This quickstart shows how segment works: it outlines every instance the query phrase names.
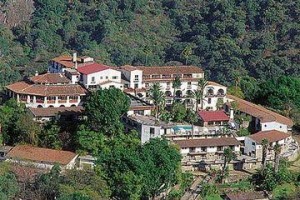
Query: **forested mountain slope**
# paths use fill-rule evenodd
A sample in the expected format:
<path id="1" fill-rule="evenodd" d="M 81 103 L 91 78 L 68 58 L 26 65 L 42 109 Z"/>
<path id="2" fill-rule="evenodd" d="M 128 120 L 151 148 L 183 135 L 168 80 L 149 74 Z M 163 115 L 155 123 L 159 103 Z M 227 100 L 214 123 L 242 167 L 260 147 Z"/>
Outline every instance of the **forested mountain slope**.
<path id="1" fill-rule="evenodd" d="M 201 66 L 208 71 L 210 78 L 227 84 L 233 81 L 235 71 L 253 76 L 260 79 L 286 74 L 299 75 L 299 25 L 300 1 L 247 0 L 223 1 L 213 0 L 207 1 L 191 0 L 187 1 L 177 0 L 106 0 L 102 1 L 84 0 L 34 0 L 35 11 L 30 21 L 25 20 L 16 24 L 3 24 L 12 29 L 13 34 L 5 27 L 1 27 L 1 40 L 7 40 L 1 43 L 1 56 L 5 56 L 4 63 L 8 63 L 11 67 L 25 65 L 32 66 L 32 62 L 45 62 L 50 58 L 61 53 L 74 51 L 96 57 L 100 61 L 115 65 L 131 64 L 136 65 L 162 65 L 174 61 Z M 27 5 L 29 1 L 19 1 L 18 8 L 23 3 L 25 8 L 30 9 L 26 12 L 29 16 L 33 8 Z M 1 7 L 12 7 L 11 0 L 6 0 Z M 6 11 L 13 12 L 14 8 Z M 7 50 L 10 45 L 14 46 Z"/>
<path id="2" fill-rule="evenodd" d="M 257 90 L 257 85 L 267 79 L 278 77 L 282 75 L 293 76 L 299 76 L 300 72 L 299 32 L 300 28 L 299 18 L 300 8 L 300 0 L 222 0 L 119 0 L 34 0 L 34 7 L 30 6 L 31 0 L 22 1 L 2 0 L 0 15 L 9 16 L 18 7 L 23 8 L 22 13 L 23 19 L 13 23 L 6 20 L 0 28 L 0 71 L 0 84 L 3 85 L 19 77 L 18 70 L 25 66 L 25 74 L 38 70 L 45 69 L 49 59 L 62 53 L 70 53 L 76 51 L 80 54 L 95 57 L 98 61 L 111 65 L 122 65 L 127 64 L 148 66 L 152 65 L 179 64 L 197 65 L 205 69 L 209 79 L 214 80 L 229 86 L 238 83 L 245 94 L 246 99 L 253 99 Z M 9 21 L 21 18 L 17 16 Z"/>

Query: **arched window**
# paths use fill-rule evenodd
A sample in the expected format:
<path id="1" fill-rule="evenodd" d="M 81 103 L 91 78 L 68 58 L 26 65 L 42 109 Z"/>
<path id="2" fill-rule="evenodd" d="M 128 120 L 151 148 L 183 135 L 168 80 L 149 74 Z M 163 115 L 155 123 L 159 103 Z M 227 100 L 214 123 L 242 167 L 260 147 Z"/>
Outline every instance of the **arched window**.
<path id="1" fill-rule="evenodd" d="M 214 89 L 213 88 L 209 88 L 207 91 L 207 95 L 209 96 L 213 96 L 214 94 Z"/>
<path id="2" fill-rule="evenodd" d="M 171 91 L 165 91 L 165 96 L 169 97 L 173 95 L 172 94 Z"/>
<path id="3" fill-rule="evenodd" d="M 181 90 L 177 90 L 176 93 L 176 97 L 181 97 L 182 95 L 182 91 Z"/>
<path id="4" fill-rule="evenodd" d="M 225 93 L 223 89 L 219 89 L 218 91 L 218 95 L 222 95 L 222 97 Z"/>

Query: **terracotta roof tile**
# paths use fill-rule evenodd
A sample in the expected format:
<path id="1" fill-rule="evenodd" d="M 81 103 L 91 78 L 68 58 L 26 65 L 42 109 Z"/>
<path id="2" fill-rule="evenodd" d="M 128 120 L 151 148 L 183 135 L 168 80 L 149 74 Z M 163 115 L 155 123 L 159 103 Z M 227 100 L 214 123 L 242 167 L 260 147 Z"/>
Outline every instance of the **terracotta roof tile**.
<path id="1" fill-rule="evenodd" d="M 184 74 L 199 73 L 203 73 L 203 71 L 200 67 L 194 66 L 160 66 L 162 67 L 154 66 L 148 67 L 142 66 L 138 66 L 135 68 L 143 71 L 143 75 L 156 75 L 162 74 L 166 75 L 177 74 Z"/>
<path id="2" fill-rule="evenodd" d="M 293 125 L 293 121 L 292 120 L 277 113 L 269 110 L 263 107 L 252 103 L 234 96 L 232 95 L 227 95 L 228 98 L 233 100 L 237 102 L 238 110 L 260 119 L 261 122 L 270 122 L 275 121 L 286 125 L 290 127 L 294 126 Z"/>
<path id="3" fill-rule="evenodd" d="M 207 86 L 213 85 L 211 86 L 227 87 L 225 86 L 220 84 L 212 81 L 207 81 Z"/>
<path id="4" fill-rule="evenodd" d="M 219 110 L 217 111 L 198 111 L 198 114 L 204 122 L 219 121 L 229 121 L 229 117 L 223 112 L 225 111 Z"/>
<path id="5" fill-rule="evenodd" d="M 52 96 L 59 95 L 57 96 L 77 95 L 85 95 L 88 91 L 80 85 L 76 84 L 64 85 L 43 85 L 31 84 L 24 81 L 20 81 L 22 82 L 17 82 L 10 85 L 6 86 L 6 88 L 16 93 L 23 94 L 35 95 L 40 96 Z"/>
<path id="6" fill-rule="evenodd" d="M 251 135 L 248 137 L 259 143 L 261 143 L 263 139 L 267 139 L 270 143 L 279 141 L 287 138 L 291 136 L 289 134 L 274 130 L 270 130 L 272 131 L 261 131 L 257 133 Z"/>
<path id="7" fill-rule="evenodd" d="M 30 78 L 31 81 L 38 84 L 55 84 L 60 83 L 64 84 L 66 83 L 70 83 L 70 79 L 69 79 L 62 74 L 60 73 L 46 73 L 44 74 L 43 74 L 31 77 Z"/>
<path id="8" fill-rule="evenodd" d="M 55 58 L 52 59 L 52 61 L 56 62 L 67 68 L 71 68 L 74 67 L 74 62 L 73 64 L 72 56 L 64 55 L 60 55 L 62 56 L 59 56 Z M 77 59 L 78 62 L 82 59 L 78 58 Z"/>
<path id="9" fill-rule="evenodd" d="M 262 191 L 250 191 L 246 192 L 236 191 L 238 192 L 234 192 L 226 193 L 226 197 L 227 195 L 228 200 L 248 200 L 269 199 L 267 195 Z"/>
<path id="10" fill-rule="evenodd" d="M 84 112 L 84 108 L 81 106 L 77 106 L 75 107 L 57 107 L 39 108 L 32 108 L 30 107 L 29 109 L 34 116 L 37 117 L 52 117 L 58 115 L 58 114 L 63 115 L 69 115 L 76 114 L 78 115 L 83 113 Z"/>
<path id="11" fill-rule="evenodd" d="M 105 65 L 96 63 L 92 63 L 92 64 L 85 65 L 78 67 L 77 71 L 85 75 L 90 74 L 102 71 L 109 69 L 110 69 L 110 67 Z"/>
<path id="12" fill-rule="evenodd" d="M 121 66 L 120 69 L 127 71 L 131 72 L 130 71 L 140 70 L 135 67 L 136 66 L 124 65 L 126 66 Z"/>
<path id="13" fill-rule="evenodd" d="M 68 151 L 63 151 L 44 148 L 35 147 L 27 145 L 17 145 L 19 146 L 15 146 L 7 155 L 7 158 L 19 160 L 27 160 L 35 162 L 44 162 L 48 163 L 53 164 L 57 163 L 62 165 L 66 165 L 72 161 L 77 155 L 75 153 Z"/>
<path id="14" fill-rule="evenodd" d="M 227 146 L 236 145 L 240 145 L 240 143 L 236 138 L 232 137 L 223 137 L 221 138 L 215 138 L 197 139 L 179 140 L 174 140 L 173 142 L 177 144 L 182 148 L 196 147 L 200 147 L 219 146 Z"/>

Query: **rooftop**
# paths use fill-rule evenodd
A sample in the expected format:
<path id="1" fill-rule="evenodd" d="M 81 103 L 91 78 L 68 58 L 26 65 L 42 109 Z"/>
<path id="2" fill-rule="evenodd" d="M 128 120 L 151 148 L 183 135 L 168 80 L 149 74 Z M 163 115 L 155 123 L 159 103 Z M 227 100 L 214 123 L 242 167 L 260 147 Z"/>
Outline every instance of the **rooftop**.
<path id="1" fill-rule="evenodd" d="M 215 111 L 198 111 L 198 114 L 200 117 L 204 122 L 221 121 L 229 121 L 229 117 L 223 112 L 225 111 L 219 110 Z"/>
<path id="2" fill-rule="evenodd" d="M 293 126 L 293 122 L 292 120 L 277 113 L 269 110 L 263 107 L 252 103 L 234 96 L 232 95 L 227 95 L 228 98 L 233 100 L 237 102 L 237 104 L 238 110 L 260 119 L 261 122 L 270 122 L 275 121 L 288 126 L 291 127 Z"/>
<path id="3" fill-rule="evenodd" d="M 244 192 L 238 191 L 236 192 L 232 192 L 226 193 L 227 198 L 230 200 L 260 200 L 269 199 L 265 193 L 266 192 L 260 191 L 252 191 Z"/>
<path id="4" fill-rule="evenodd" d="M 88 91 L 82 87 L 83 86 L 77 84 L 63 85 L 42 85 L 32 84 L 25 81 L 20 81 L 7 86 L 5 87 L 8 89 L 16 93 L 20 94 L 24 94 L 42 96 L 62 96 L 73 95 L 71 96 L 78 95 L 85 95 Z"/>
<path id="5" fill-rule="evenodd" d="M 69 151 L 67 151 L 55 150 L 51 149 L 35 147 L 27 145 L 17 145 L 7 154 L 7 158 L 18 160 L 27 160 L 35 162 L 45 162 L 50 164 L 54 164 L 57 163 L 63 165 L 67 165 L 78 155 L 74 153 Z"/>
<path id="6" fill-rule="evenodd" d="M 70 80 L 62 74 L 60 73 L 47 73 L 43 74 L 31 77 L 28 79 L 37 84 L 65 84 L 70 83 Z"/>
<path id="7" fill-rule="evenodd" d="M 130 71 L 128 72 L 138 70 L 135 66 L 125 65 L 126 66 L 122 66 L 119 68 L 126 71 Z"/>
<path id="8" fill-rule="evenodd" d="M 179 74 L 186 74 L 199 73 L 203 73 L 203 71 L 200 67 L 194 66 L 156 66 L 147 67 L 143 66 L 137 66 L 136 69 L 141 70 L 143 71 L 143 75 L 153 75 L 158 74 L 156 75 L 162 74 L 166 75 Z"/>
<path id="9" fill-rule="evenodd" d="M 84 109 L 82 106 L 78 106 L 74 107 L 57 107 L 39 108 L 28 108 L 32 114 L 36 117 L 53 117 L 59 115 L 78 115 L 83 113 Z"/>
<path id="10" fill-rule="evenodd" d="M 86 75 L 91 74 L 102 71 L 109 69 L 110 69 L 110 67 L 105 65 L 96 63 L 91 63 L 93 64 L 82 65 L 84 66 L 79 66 L 77 70 L 81 73 Z"/>
<path id="11" fill-rule="evenodd" d="M 125 94 L 130 98 L 130 106 L 129 110 L 143 110 L 147 109 L 151 110 L 155 108 L 154 107 L 152 104 L 148 103 L 147 102 L 140 99 L 139 98 L 129 94 Z"/>
<path id="12" fill-rule="evenodd" d="M 226 87 L 226 86 L 220 84 L 212 81 L 207 81 L 207 85 L 209 86 L 212 85 L 213 86 Z"/>
<path id="13" fill-rule="evenodd" d="M 63 55 L 56 57 L 51 60 L 55 62 L 56 62 L 67 68 L 72 68 L 74 65 L 72 56 L 66 55 Z M 77 58 L 77 61 L 79 62 L 82 60 L 79 58 Z"/>
<path id="14" fill-rule="evenodd" d="M 240 145 L 240 143 L 236 138 L 232 137 L 223 137 L 219 138 L 215 138 L 197 139 L 177 140 L 172 141 L 177 144 L 182 148 L 196 147 L 200 147 L 221 146 L 231 146 Z"/>
<path id="15" fill-rule="evenodd" d="M 267 139 L 270 143 L 276 142 L 287 138 L 291 136 L 289 134 L 274 130 L 270 130 L 272 131 L 261 131 L 257 133 L 251 135 L 248 137 L 260 144 L 261 143 L 263 139 Z"/>

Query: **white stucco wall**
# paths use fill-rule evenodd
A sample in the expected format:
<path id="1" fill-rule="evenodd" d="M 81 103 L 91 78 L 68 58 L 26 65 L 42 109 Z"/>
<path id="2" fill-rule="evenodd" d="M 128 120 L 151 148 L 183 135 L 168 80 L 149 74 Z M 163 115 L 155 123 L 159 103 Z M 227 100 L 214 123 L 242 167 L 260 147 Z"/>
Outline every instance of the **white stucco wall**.
<path id="1" fill-rule="evenodd" d="M 108 69 L 98 72 L 86 75 L 84 74 L 82 75 L 83 79 L 83 83 L 87 88 L 91 85 L 97 85 L 103 82 L 107 81 L 111 81 L 119 83 L 121 83 L 121 72 L 116 70 L 111 69 Z M 94 82 L 92 82 L 92 77 L 94 77 Z M 116 77 L 116 79 L 112 78 L 115 77 Z"/>
<path id="2" fill-rule="evenodd" d="M 261 131 L 264 131 L 275 130 L 287 133 L 288 132 L 288 128 L 287 125 L 282 124 L 277 122 L 263 122 L 265 123 L 261 123 Z"/>

